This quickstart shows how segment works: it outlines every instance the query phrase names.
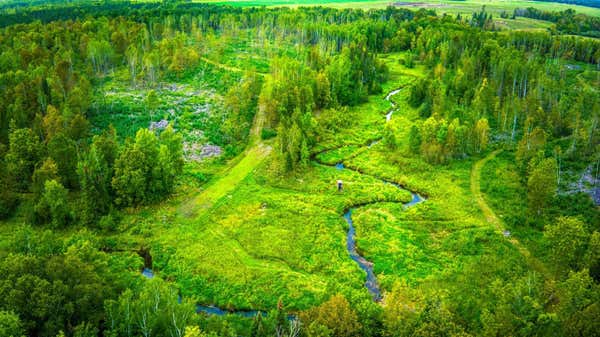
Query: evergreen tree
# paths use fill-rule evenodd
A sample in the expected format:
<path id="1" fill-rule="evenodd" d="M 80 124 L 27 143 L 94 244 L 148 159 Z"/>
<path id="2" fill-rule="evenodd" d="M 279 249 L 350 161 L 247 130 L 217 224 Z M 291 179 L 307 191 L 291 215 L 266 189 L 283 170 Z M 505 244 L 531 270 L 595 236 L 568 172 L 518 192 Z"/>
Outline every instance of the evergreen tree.
<path id="1" fill-rule="evenodd" d="M 548 204 L 557 193 L 557 183 L 556 174 L 557 170 L 556 161 L 554 158 L 546 158 L 535 164 L 528 179 L 527 186 L 528 206 L 531 213 L 540 215 Z"/>

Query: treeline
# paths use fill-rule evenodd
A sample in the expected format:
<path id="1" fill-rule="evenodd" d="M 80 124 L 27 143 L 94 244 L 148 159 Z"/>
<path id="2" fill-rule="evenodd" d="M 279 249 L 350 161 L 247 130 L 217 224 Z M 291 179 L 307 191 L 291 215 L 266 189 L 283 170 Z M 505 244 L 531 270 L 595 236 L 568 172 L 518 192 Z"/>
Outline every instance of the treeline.
<path id="1" fill-rule="evenodd" d="M 0 200 L 0 216 L 9 216 L 14 208 L 22 201 L 32 204 L 31 222 L 39 224 L 50 224 L 57 229 L 77 220 L 85 224 L 97 224 L 108 230 L 116 225 L 109 214 L 114 206 L 132 206 L 157 201 L 170 193 L 174 186 L 176 176 L 181 173 L 183 165 L 182 137 L 169 128 L 158 135 L 145 129 L 139 130 L 134 140 L 129 138 L 123 146 L 119 145 L 114 129 L 108 130 L 93 138 L 90 146 L 71 137 L 72 128 L 54 129 L 49 128 L 61 124 L 59 113 L 51 112 L 44 120 L 44 141 L 30 128 L 14 128 L 10 131 L 8 148 L 2 156 L 0 180 L 3 190 Z"/>
<path id="2" fill-rule="evenodd" d="M 591 162 L 597 154 L 596 145 L 599 141 L 597 127 L 600 104 L 597 88 L 597 79 L 593 75 L 584 73 L 576 78 L 568 72 L 570 67 L 564 64 L 564 57 L 550 60 L 540 55 L 555 53 L 546 49 L 546 34 L 514 33 L 480 33 L 467 29 L 453 29 L 451 24 L 444 28 L 428 27 L 414 37 L 408 58 L 422 62 L 431 70 L 427 76 L 416 81 L 410 88 L 409 104 L 418 109 L 423 123 L 417 123 L 410 134 L 410 147 L 413 152 L 420 153 L 431 162 L 440 163 L 447 162 L 451 159 L 484 150 L 490 139 L 506 143 L 525 142 L 521 167 L 526 168 L 529 160 L 552 139 L 562 139 L 569 136 L 570 144 L 562 149 L 561 156 Z M 590 39 L 565 38 L 575 44 L 590 42 L 591 49 L 582 46 L 581 53 L 589 54 L 584 58 L 596 64 L 600 61 L 600 51 L 593 46 L 596 42 Z M 539 147 L 532 145 L 532 134 L 542 134 Z M 577 53 L 577 46 L 569 52 Z"/>
<path id="3" fill-rule="evenodd" d="M 127 38 L 136 39 L 143 45 L 142 25 L 122 19 L 112 21 L 111 25 L 106 26 L 107 18 L 94 21 L 78 22 L 55 22 L 44 26 L 39 23 L 23 26 L 12 26 L 1 31 L 3 51 L 0 55 L 0 75 L 2 86 L 0 117 L 0 164 L 3 169 L 0 179 L 3 189 L 0 214 L 7 216 L 20 200 L 28 200 L 28 196 L 21 193 L 33 192 L 30 202 L 34 204 L 33 221 L 37 223 L 51 223 L 58 227 L 77 219 L 87 223 L 96 222 L 100 216 L 107 215 L 112 205 L 126 206 L 149 202 L 165 196 L 172 190 L 174 176 L 182 170 L 181 137 L 168 130 L 158 136 L 141 130 L 135 140 L 120 146 L 114 130 L 92 138 L 91 127 L 86 117 L 91 104 L 91 89 L 94 79 L 105 75 L 115 67 L 128 65 L 134 82 L 139 78 L 154 83 L 160 70 L 179 71 L 194 55 L 193 51 L 183 56 L 177 53 L 189 51 L 174 38 L 149 52 L 142 69 L 142 60 Z M 81 205 L 71 202 L 68 192 L 81 193 Z M 138 160 L 134 162 L 126 161 L 127 156 L 135 156 Z M 159 68 L 157 63 L 160 56 L 164 68 Z"/>
<path id="4" fill-rule="evenodd" d="M 514 11 L 513 18 L 518 16 L 553 22 L 556 24 L 555 28 L 559 33 L 566 34 L 573 34 L 594 37 L 600 37 L 600 18 L 578 13 L 571 9 L 557 12 L 540 10 L 532 7 L 524 9 L 515 9 Z"/>

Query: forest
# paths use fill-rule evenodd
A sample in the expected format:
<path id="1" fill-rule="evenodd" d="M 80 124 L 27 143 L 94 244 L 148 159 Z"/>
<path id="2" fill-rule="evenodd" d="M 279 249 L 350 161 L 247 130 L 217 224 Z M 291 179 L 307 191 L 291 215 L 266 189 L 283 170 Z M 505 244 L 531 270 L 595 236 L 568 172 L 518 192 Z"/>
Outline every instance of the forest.
<path id="1" fill-rule="evenodd" d="M 341 337 L 366 336 L 599 336 L 600 332 L 600 43 L 599 18 L 571 10 L 551 12 L 533 7 L 515 10 L 512 16 L 552 22 L 549 29 L 504 29 L 484 7 L 468 16 L 437 13 L 435 9 L 384 8 L 280 7 L 234 6 L 178 1 L 128 3 L 124 1 L 16 3 L 0 6 L 0 336 L 80 337 L 155 336 Z"/>

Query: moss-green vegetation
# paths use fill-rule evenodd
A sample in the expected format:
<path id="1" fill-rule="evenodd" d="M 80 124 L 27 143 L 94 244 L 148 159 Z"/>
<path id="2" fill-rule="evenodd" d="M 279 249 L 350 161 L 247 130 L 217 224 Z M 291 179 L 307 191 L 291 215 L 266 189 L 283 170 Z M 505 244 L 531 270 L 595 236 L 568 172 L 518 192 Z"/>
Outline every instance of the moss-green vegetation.
<path id="1" fill-rule="evenodd" d="M 43 20 L 0 29 L 0 86 L 6 89 L 0 96 L 0 328 L 14 335 L 118 336 L 139 335 L 203 336 L 200 331 L 219 336 L 269 336 L 299 327 L 301 336 L 520 336 L 593 335 L 599 306 L 600 255 L 600 213 L 588 194 L 598 184 L 598 41 L 544 32 L 495 32 L 487 15 L 531 4 L 525 1 L 493 3 L 473 21 L 391 8 L 369 11 L 316 8 L 290 9 L 242 8 L 262 1 L 240 1 L 230 8 L 185 3 L 160 5 L 149 1 L 121 18 L 108 15 L 122 6 L 114 2 L 80 9 L 91 16 L 75 21 L 54 20 L 53 11 L 7 13 L 13 20 L 28 22 L 28 13 L 42 16 Z M 469 0 L 437 3 L 435 8 L 455 14 L 481 9 L 482 1 Z M 512 29 L 549 27 L 548 23 L 522 17 L 495 23 Z M 373 271 L 383 301 L 373 302 L 362 266 Z M 194 315 L 194 305 L 213 306 L 236 313 L 224 316 Z M 348 247 L 349 223 L 355 228 L 356 247 Z M 362 8 L 384 5 L 374 0 L 350 4 Z M 358 264 L 350 258 L 349 248 L 365 259 Z M 273 1 L 264 4 L 294 6 L 298 3 Z M 432 8 L 428 1 L 410 6 Z M 328 6 L 347 6 L 346 2 L 334 1 Z M 425 200 L 412 204 L 417 194 Z"/>

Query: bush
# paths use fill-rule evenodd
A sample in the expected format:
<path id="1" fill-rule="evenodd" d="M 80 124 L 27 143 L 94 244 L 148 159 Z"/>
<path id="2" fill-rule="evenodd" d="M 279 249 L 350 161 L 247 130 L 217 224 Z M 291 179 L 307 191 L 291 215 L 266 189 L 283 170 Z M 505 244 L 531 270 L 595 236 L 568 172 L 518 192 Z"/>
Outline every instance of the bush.
<path id="1" fill-rule="evenodd" d="M 264 140 L 270 139 L 276 137 L 277 135 L 277 134 L 276 130 L 269 128 L 263 128 L 261 131 L 261 139 Z"/>

